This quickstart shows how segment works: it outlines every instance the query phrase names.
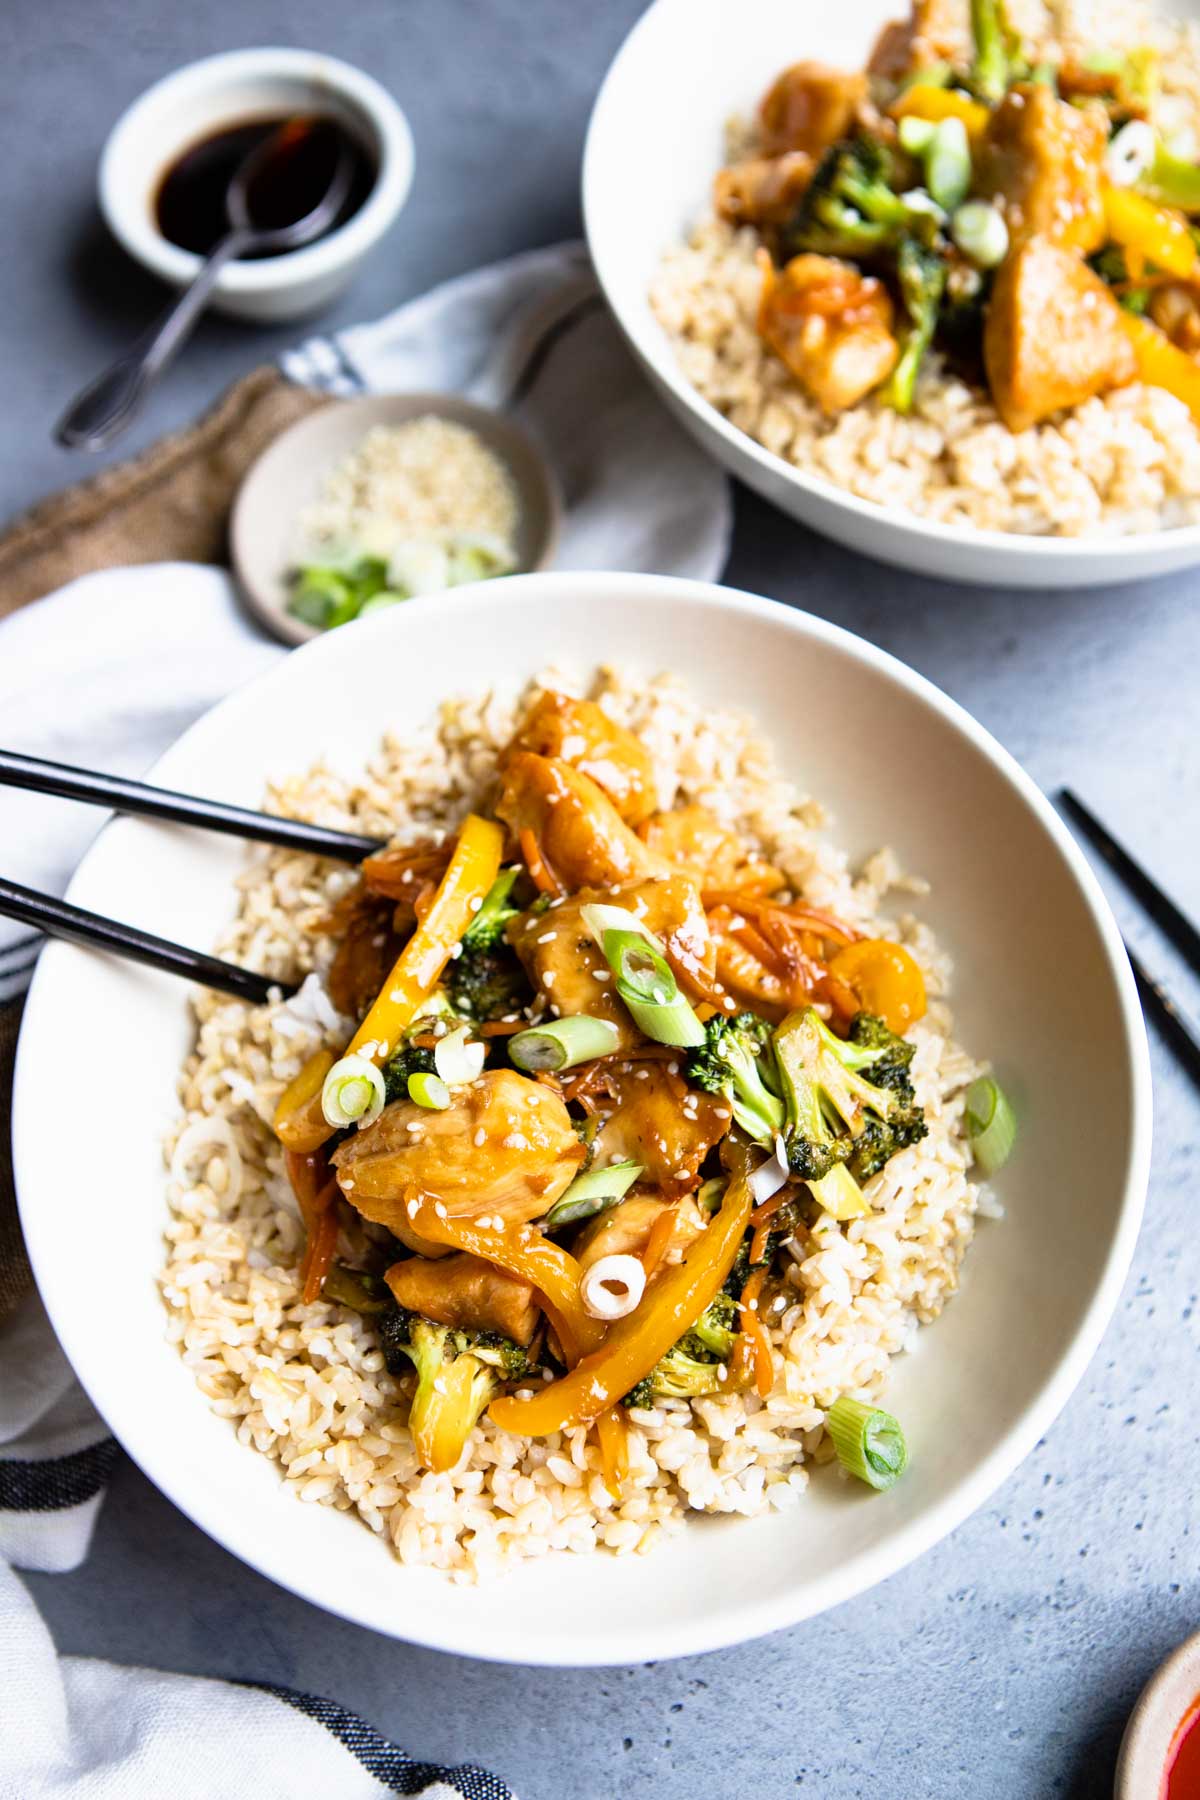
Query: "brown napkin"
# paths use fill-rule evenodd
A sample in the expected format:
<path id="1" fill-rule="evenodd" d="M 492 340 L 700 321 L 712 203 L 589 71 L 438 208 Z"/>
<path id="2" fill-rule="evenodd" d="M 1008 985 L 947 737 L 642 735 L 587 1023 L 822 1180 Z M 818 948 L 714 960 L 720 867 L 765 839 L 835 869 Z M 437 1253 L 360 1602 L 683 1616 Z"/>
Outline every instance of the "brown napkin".
<path id="1" fill-rule="evenodd" d="M 243 474 L 267 444 L 290 424 L 327 403 L 328 397 L 290 383 L 273 365 L 255 369 L 229 389 L 215 407 L 189 428 L 164 438 L 128 462 L 113 466 L 38 504 L 0 533 L 0 618 L 88 572 L 121 565 L 176 560 L 218 563 L 225 561 L 228 512 Z M 0 1319 L 25 1297 L 32 1280 L 17 1220 L 12 1174 L 10 1120 L 13 1065 L 21 1002 L 0 1006 Z"/>
<path id="2" fill-rule="evenodd" d="M 272 439 L 296 420 L 329 403 L 328 397 L 290 383 L 274 365 L 253 370 L 228 390 L 216 406 L 190 427 L 162 439 L 128 462 L 113 466 L 37 504 L 0 533 L 0 618 L 85 573 L 120 565 L 176 560 L 219 563 L 226 559 L 226 530 L 231 501 L 247 468 Z"/>

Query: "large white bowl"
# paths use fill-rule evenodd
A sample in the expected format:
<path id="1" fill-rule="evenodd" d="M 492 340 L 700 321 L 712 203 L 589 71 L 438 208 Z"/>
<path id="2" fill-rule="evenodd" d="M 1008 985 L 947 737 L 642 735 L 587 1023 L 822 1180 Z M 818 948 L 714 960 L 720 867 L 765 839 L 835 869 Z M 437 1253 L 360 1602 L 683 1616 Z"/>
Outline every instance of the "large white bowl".
<path id="1" fill-rule="evenodd" d="M 960 1294 L 896 1369 L 891 1402 L 908 1432 L 912 1466 L 893 1492 L 879 1496 L 822 1473 L 795 1511 L 759 1520 L 699 1520 L 644 1559 L 553 1557 L 479 1589 L 401 1567 L 356 1518 L 296 1501 L 268 1459 L 238 1444 L 229 1423 L 212 1415 L 165 1334 L 156 1283 L 166 1211 L 159 1140 L 175 1113 L 175 1074 L 192 1037 L 185 987 L 171 978 L 57 943 L 43 953 L 25 1015 L 15 1088 L 15 1155 L 22 1219 L 39 1285 L 68 1356 L 110 1427 L 153 1481 L 206 1531 L 250 1565 L 320 1605 L 385 1633 L 478 1657 L 548 1664 L 620 1663 L 711 1649 L 795 1622 L 870 1586 L 934 1543 L 982 1502 L 1027 1453 L 1066 1399 L 1099 1341 L 1129 1261 L 1142 1208 L 1151 1128 L 1147 1057 L 1141 1017 L 1117 931 L 1086 864 L 1051 809 L 1013 760 L 952 701 L 879 650 L 826 623 L 771 602 L 692 581 L 570 572 L 526 576 L 424 600 L 319 639 L 213 709 L 162 759 L 151 777 L 168 786 L 254 806 L 267 778 L 323 757 L 357 772 L 386 727 L 407 731 L 426 720 L 440 697 L 467 689 L 512 691 L 551 657 L 571 667 L 616 660 L 646 674 L 676 669 L 704 702 L 751 710 L 790 776 L 833 806 L 839 838 L 857 855 L 886 840 L 934 885 L 924 910 L 955 957 L 957 1013 L 965 1043 L 994 1060 L 1022 1120 L 1018 1150 L 997 1185 L 1008 1216 L 981 1226 Z M 70 887 L 73 901 L 206 948 L 231 914 L 242 846 L 181 828 L 125 819 L 105 828 Z M 81 1032 L 95 1048 L 85 1081 L 62 1084 L 64 1048 Z"/>
<path id="2" fill-rule="evenodd" d="M 647 292 L 664 251 L 681 240 L 708 205 L 713 176 L 723 161 L 724 126 L 731 114 L 750 114 L 773 77 L 789 64 L 806 57 L 847 68 L 861 68 L 883 23 L 904 13 L 906 0 L 845 0 L 807 7 L 788 0 L 656 0 L 622 45 L 595 102 L 583 162 L 583 202 L 588 241 L 600 284 L 630 345 L 669 407 L 705 448 L 730 471 L 795 518 L 844 544 L 900 566 L 961 581 L 1023 587 L 1074 587 L 1126 580 L 1186 567 L 1200 561 L 1200 525 L 1118 537 L 1049 538 L 947 526 L 865 500 L 774 455 L 733 425 L 698 393 L 678 368 L 675 350 L 650 308 Z M 1195 13 L 1197 0 L 1181 0 L 1175 10 Z"/>

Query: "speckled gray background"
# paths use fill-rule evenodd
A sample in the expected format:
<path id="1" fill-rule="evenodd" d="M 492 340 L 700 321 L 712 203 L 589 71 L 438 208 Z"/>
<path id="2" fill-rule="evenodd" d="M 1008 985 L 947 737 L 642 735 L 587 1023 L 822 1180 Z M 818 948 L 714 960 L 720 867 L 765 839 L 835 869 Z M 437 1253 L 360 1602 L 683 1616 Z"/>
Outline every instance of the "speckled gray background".
<path id="1" fill-rule="evenodd" d="M 489 1763 L 527 1800 L 781 1796 L 1098 1800 L 1109 1792 L 1116 1745 L 1134 1695 L 1163 1653 L 1200 1624 L 1200 1545 L 1192 1532 L 1200 1454 L 1196 1411 L 1200 1097 L 1152 1040 L 1157 1109 L 1154 1169 L 1144 1230 L 1117 1314 L 1084 1383 L 1046 1439 L 991 1504 L 947 1541 L 875 1592 L 802 1627 L 750 1646 L 684 1662 L 595 1673 L 506 1669 L 411 1649 L 326 1617 L 241 1568 L 122 1462 L 85 1569 L 31 1583 L 62 1648 L 174 1669 L 282 1682 L 340 1699 L 423 1757 Z M 0 510 L 7 512 L 72 478 L 80 466 L 50 444 L 48 425 L 73 390 L 138 329 L 159 292 L 106 242 L 91 199 L 95 157 L 112 119 L 143 86 L 175 65 L 217 48 L 272 42 L 312 45 L 363 63 L 393 88 L 410 114 L 419 151 L 416 187 L 400 226 L 330 322 L 372 317 L 444 275 L 578 231 L 577 165 L 589 103 L 609 58 L 639 10 L 638 0 L 487 0 L 218 0 L 188 8 L 158 0 L 7 0 L 0 142 L 5 397 L 0 418 Z M 974 712 L 1050 791 L 1069 780 L 1195 913 L 1200 913 L 1199 578 L 1079 595 L 981 593 L 903 577 L 823 543 L 740 492 L 730 580 L 835 619 L 907 659 Z M 191 417 L 231 379 L 285 344 L 289 336 L 211 322 L 152 406 L 129 447 Z M 1121 923 L 1195 1006 L 1198 989 L 1115 895 Z"/>

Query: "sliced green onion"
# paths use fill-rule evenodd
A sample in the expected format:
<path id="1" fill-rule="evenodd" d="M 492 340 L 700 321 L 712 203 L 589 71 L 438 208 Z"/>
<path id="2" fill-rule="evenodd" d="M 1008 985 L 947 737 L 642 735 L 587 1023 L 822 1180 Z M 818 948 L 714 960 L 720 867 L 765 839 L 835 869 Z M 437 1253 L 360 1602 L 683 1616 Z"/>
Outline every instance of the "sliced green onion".
<path id="1" fill-rule="evenodd" d="M 612 1053 L 620 1040 L 616 1024 L 587 1015 L 574 1015 L 551 1021 L 516 1034 L 509 1041 L 509 1058 L 518 1069 L 533 1073 L 544 1071 L 557 1072 Z"/>
<path id="2" fill-rule="evenodd" d="M 463 1025 L 439 1040 L 434 1049 L 434 1063 L 437 1074 L 448 1087 L 465 1085 L 477 1079 L 482 1072 L 486 1054 L 484 1045 L 479 1042 L 469 1042 L 469 1027 Z"/>
<path id="3" fill-rule="evenodd" d="M 965 200 L 971 186 L 972 170 L 969 141 L 964 122 L 956 117 L 949 117 L 937 123 L 933 136 L 923 156 L 927 187 L 934 200 L 950 213 Z"/>
<path id="4" fill-rule="evenodd" d="M 368 1125 L 378 1118 L 385 1104 L 386 1092 L 384 1077 L 374 1063 L 359 1055 L 350 1055 L 336 1062 L 326 1075 L 322 1090 L 322 1112 L 327 1123 L 336 1128 L 344 1128 L 352 1124 Z"/>
<path id="5" fill-rule="evenodd" d="M 901 81 L 899 92 L 905 92 L 915 87 L 927 87 L 944 88 L 950 85 L 954 72 L 950 62 L 938 60 L 924 65 L 914 70 Z"/>
<path id="6" fill-rule="evenodd" d="M 451 1095 L 446 1083 L 435 1074 L 419 1071 L 409 1076 L 407 1086 L 409 1098 L 417 1105 L 428 1110 L 445 1111 L 451 1104 Z"/>
<path id="7" fill-rule="evenodd" d="M 991 1077 L 981 1077 L 972 1083 L 966 1094 L 965 1121 L 975 1161 L 986 1178 L 990 1177 L 1006 1162 L 1012 1150 L 1017 1134 L 1017 1119 L 1012 1107 L 1003 1091 Z"/>
<path id="8" fill-rule="evenodd" d="M 876 1490 L 883 1491 L 891 1487 L 904 1471 L 909 1457 L 903 1431 L 898 1421 L 890 1413 L 844 1395 L 836 1401 L 826 1414 L 826 1428 L 833 1442 L 839 1462 L 850 1473 Z"/>
<path id="9" fill-rule="evenodd" d="M 898 127 L 899 142 L 904 150 L 915 157 L 920 157 L 931 144 L 936 128 L 936 122 L 909 115 L 901 118 Z"/>
<path id="10" fill-rule="evenodd" d="M 687 999 L 680 992 L 674 974 L 655 944 L 635 933 L 614 930 L 605 933 L 604 952 L 615 977 L 615 988 L 638 1028 L 654 1041 L 677 1047 L 697 1046 L 705 1041 L 704 1029 Z"/>
<path id="11" fill-rule="evenodd" d="M 1114 133 L 1105 150 L 1106 171 L 1109 180 L 1115 187 L 1132 187 L 1148 174 L 1155 162 L 1157 151 L 1157 139 L 1151 126 L 1145 120 L 1131 120 Z"/>
<path id="12" fill-rule="evenodd" d="M 643 1172 L 643 1165 L 626 1161 L 587 1171 L 572 1182 L 542 1221 L 543 1230 L 551 1230 L 589 1218 L 616 1204 Z"/>
<path id="13" fill-rule="evenodd" d="M 965 255 L 979 268 L 994 268 L 1004 260 L 1009 246 L 1009 235 L 1005 219 L 996 207 L 984 201 L 976 200 L 961 205 L 952 216 L 951 231 L 955 242 Z"/>
<path id="14" fill-rule="evenodd" d="M 693 1047 L 705 1042 L 704 1029 L 689 1002 L 682 995 L 666 957 L 663 944 L 627 909 L 596 903 L 581 907 L 581 917 L 601 948 L 615 978 L 616 991 L 645 1037 L 675 1047 Z"/>

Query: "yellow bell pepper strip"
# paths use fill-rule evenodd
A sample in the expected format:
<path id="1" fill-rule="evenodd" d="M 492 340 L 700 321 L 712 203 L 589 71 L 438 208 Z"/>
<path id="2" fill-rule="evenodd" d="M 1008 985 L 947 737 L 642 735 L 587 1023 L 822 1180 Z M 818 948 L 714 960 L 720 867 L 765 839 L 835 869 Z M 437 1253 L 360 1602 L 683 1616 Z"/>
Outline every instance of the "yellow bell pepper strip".
<path id="1" fill-rule="evenodd" d="M 432 991 L 498 873 L 503 845 L 501 826 L 472 814 L 464 821 L 455 850 L 428 909 L 398 957 L 380 993 L 343 1054 L 364 1056 L 380 1064 L 394 1049 Z M 312 1063 L 284 1094 L 275 1117 L 275 1131 L 287 1148 L 307 1153 L 333 1134 L 321 1108 L 321 1083 L 301 1101 L 293 1093 L 293 1087 L 302 1092 Z"/>
<path id="2" fill-rule="evenodd" d="M 1147 320 L 1122 310 L 1121 321 L 1133 344 L 1140 379 L 1148 385 L 1161 388 L 1171 393 L 1188 407 L 1194 419 L 1200 425 L 1200 365 L 1188 354 L 1172 343 L 1164 333 Z"/>
<path id="3" fill-rule="evenodd" d="M 336 1059 L 329 1049 L 320 1049 L 310 1058 L 285 1089 L 276 1109 L 274 1122 L 276 1134 L 288 1152 L 306 1156 L 316 1150 L 330 1133 L 320 1110 L 320 1098 L 325 1078 Z M 318 1135 L 318 1128 L 311 1115 L 314 1099 L 322 1130 Z"/>
<path id="4" fill-rule="evenodd" d="M 973 146 L 982 136 L 990 116 L 988 108 L 959 91 L 926 84 L 914 84 L 899 95 L 888 110 L 893 118 L 916 117 L 936 124 L 950 117 L 961 119 Z"/>
<path id="5" fill-rule="evenodd" d="M 431 1196 L 414 1195 L 405 1206 L 411 1228 L 428 1242 L 468 1251 L 532 1283 L 540 1292 L 566 1358 L 571 1362 L 597 1348 L 604 1338 L 605 1324 L 585 1312 L 580 1295 L 580 1268 L 576 1259 L 528 1223 L 498 1230 L 481 1226 L 475 1219 L 443 1217 Z"/>
<path id="6" fill-rule="evenodd" d="M 866 939 L 841 947 L 827 965 L 833 977 L 851 990 L 863 1010 L 881 1017 L 890 1030 L 902 1034 L 925 1014 L 927 1001 L 924 979 L 920 967 L 907 949 L 897 943 L 882 939 Z"/>
<path id="7" fill-rule="evenodd" d="M 1179 213 L 1159 205 L 1132 189 L 1105 184 L 1101 189 L 1108 235 L 1126 251 L 1181 279 L 1195 279 L 1200 272 L 1200 257 L 1186 219 Z"/>
<path id="8" fill-rule="evenodd" d="M 734 1262 L 750 1216 L 752 1197 L 746 1178 L 730 1181 L 718 1214 L 682 1258 L 649 1286 L 639 1307 L 611 1326 L 601 1347 L 585 1357 L 570 1373 L 540 1390 L 528 1401 L 511 1394 L 494 1400 L 488 1414 L 502 1428 L 521 1435 L 542 1436 L 596 1421 L 648 1374 L 684 1332 L 692 1326 L 719 1292 Z"/>
<path id="9" fill-rule="evenodd" d="M 620 1500 L 623 1481 L 629 1470 L 628 1438 L 627 1425 L 623 1408 L 617 1406 L 601 1414 L 595 1421 L 595 1429 L 600 1450 L 603 1480 L 611 1499 L 615 1502 Z"/>

